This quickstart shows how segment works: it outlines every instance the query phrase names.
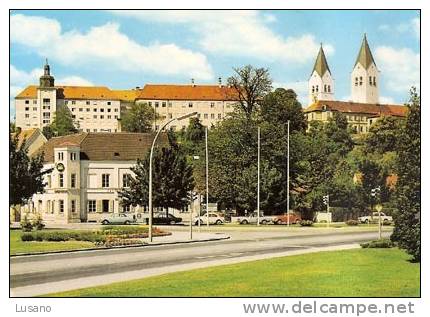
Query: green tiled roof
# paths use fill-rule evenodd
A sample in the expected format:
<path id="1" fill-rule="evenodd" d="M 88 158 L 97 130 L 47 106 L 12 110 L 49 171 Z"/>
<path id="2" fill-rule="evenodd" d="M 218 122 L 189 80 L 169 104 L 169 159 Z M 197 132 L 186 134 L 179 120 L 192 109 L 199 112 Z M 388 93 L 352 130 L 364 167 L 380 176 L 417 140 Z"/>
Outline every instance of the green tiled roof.
<path id="1" fill-rule="evenodd" d="M 315 71 L 322 77 L 327 71 L 331 74 L 325 55 L 322 45 L 321 44 L 320 48 L 312 73 Z"/>
<path id="2" fill-rule="evenodd" d="M 368 69 L 371 64 L 373 63 L 376 65 L 368 43 L 366 34 L 365 33 L 362 43 L 355 65 L 359 63 L 366 69 Z"/>

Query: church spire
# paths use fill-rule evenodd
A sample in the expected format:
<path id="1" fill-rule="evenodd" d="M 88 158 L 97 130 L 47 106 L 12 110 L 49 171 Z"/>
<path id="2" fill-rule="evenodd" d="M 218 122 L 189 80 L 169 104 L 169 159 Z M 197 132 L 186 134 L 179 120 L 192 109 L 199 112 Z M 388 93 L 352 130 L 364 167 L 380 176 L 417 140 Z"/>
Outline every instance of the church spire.
<path id="1" fill-rule="evenodd" d="M 354 66 L 355 66 L 359 63 L 366 69 L 368 69 L 371 64 L 373 63 L 376 65 L 367 40 L 367 36 L 365 32 L 364 35 L 361 47 Z"/>
<path id="2" fill-rule="evenodd" d="M 320 77 L 323 77 L 324 75 L 327 71 L 331 74 L 326 58 L 323 48 L 322 43 L 321 43 L 318 55 L 316 59 L 312 73 L 315 71 L 317 72 Z"/>

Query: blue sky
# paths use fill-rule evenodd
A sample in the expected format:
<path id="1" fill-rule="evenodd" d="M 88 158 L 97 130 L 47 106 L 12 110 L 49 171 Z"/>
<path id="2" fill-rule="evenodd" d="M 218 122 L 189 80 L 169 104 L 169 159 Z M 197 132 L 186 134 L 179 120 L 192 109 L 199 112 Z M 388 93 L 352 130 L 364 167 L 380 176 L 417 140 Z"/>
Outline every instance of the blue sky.
<path id="1" fill-rule="evenodd" d="M 319 43 L 323 43 L 335 83 L 335 99 L 348 100 L 350 93 L 350 74 L 362 40 L 363 33 L 367 33 L 369 42 L 381 74 L 381 102 L 392 102 L 403 103 L 407 98 L 409 86 L 419 84 L 420 65 L 419 34 L 419 12 L 413 10 L 393 11 L 383 10 L 363 11 L 303 11 L 297 10 L 283 11 L 55 11 L 38 10 L 34 11 L 14 11 L 11 15 L 11 97 L 15 95 L 28 84 L 36 84 L 46 56 L 58 84 L 103 85 L 113 88 L 124 89 L 142 86 L 146 83 L 189 83 L 192 77 L 198 83 L 216 83 L 219 77 L 225 79 L 232 74 L 232 68 L 248 64 L 269 68 L 275 86 L 280 86 L 295 89 L 305 107 L 307 99 L 307 81 L 317 54 Z M 11 101 L 11 117 L 15 113 Z"/>

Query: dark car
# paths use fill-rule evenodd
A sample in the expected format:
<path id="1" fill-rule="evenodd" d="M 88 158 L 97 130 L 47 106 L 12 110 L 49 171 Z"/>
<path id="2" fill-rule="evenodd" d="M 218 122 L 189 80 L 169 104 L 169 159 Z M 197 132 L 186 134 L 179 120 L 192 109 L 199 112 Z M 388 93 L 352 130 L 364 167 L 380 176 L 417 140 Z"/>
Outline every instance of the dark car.
<path id="1" fill-rule="evenodd" d="M 161 214 L 154 215 L 153 222 L 153 224 L 160 224 L 173 225 L 182 222 L 182 218 L 176 217 L 170 213 L 166 215 L 165 213 L 159 213 Z"/>

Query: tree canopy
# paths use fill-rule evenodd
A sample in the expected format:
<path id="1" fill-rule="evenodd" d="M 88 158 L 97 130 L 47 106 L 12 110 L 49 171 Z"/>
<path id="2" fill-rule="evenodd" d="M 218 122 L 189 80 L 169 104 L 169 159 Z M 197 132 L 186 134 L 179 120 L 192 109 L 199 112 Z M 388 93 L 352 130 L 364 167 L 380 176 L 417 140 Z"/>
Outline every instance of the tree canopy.
<path id="1" fill-rule="evenodd" d="M 155 113 L 154 109 L 145 103 L 136 103 L 132 105 L 131 109 L 127 110 L 122 114 L 121 119 L 121 124 L 122 130 L 129 132 L 138 132 L 140 133 L 151 132 L 154 121 L 160 117 Z"/>

